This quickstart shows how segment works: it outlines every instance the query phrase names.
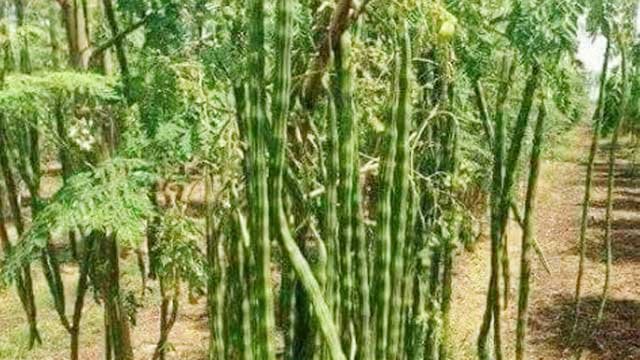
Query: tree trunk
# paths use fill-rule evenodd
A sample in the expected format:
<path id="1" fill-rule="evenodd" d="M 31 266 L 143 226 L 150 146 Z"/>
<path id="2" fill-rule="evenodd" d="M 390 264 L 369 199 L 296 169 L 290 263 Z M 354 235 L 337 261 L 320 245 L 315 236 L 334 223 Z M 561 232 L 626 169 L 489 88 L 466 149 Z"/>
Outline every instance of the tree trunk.
<path id="1" fill-rule="evenodd" d="M 120 292 L 119 277 L 119 261 L 117 241 L 115 234 L 108 234 L 101 243 L 101 253 L 104 257 L 105 264 L 101 287 L 105 309 L 105 313 L 107 325 L 105 330 L 105 334 L 110 340 L 110 348 L 113 354 L 115 360 L 133 360 L 133 352 L 130 333 L 128 317 L 123 306 Z"/>
<path id="2" fill-rule="evenodd" d="M 98 233 L 94 232 L 86 236 L 83 254 L 80 264 L 79 275 L 76 292 L 76 298 L 70 331 L 71 341 L 70 350 L 71 356 L 71 360 L 79 360 L 79 344 L 80 326 L 86 293 L 88 289 L 89 273 L 92 266 L 93 257 L 97 250 L 95 242 L 104 240 L 99 237 Z"/>
<path id="3" fill-rule="evenodd" d="M 620 70 L 621 72 L 621 100 L 618 117 L 615 121 L 609 152 L 607 190 L 607 195 L 605 221 L 605 236 L 606 258 L 605 279 L 602 291 L 601 301 L 596 321 L 596 327 L 600 323 L 603 317 L 609 289 L 611 275 L 612 261 L 612 236 L 611 238 L 613 215 L 613 202 L 615 182 L 615 169 L 616 153 L 622 124 L 625 120 L 629 96 L 629 91 L 627 61 L 627 52 L 626 45 L 621 41 L 619 41 L 621 60 Z"/>
<path id="4" fill-rule="evenodd" d="M 20 55 L 19 59 L 20 66 L 20 70 L 22 73 L 29 74 L 32 72 L 32 67 L 29 48 L 28 37 L 27 33 L 22 33 L 22 45 L 20 49 Z M 17 24 L 19 31 L 24 31 L 23 27 L 25 26 L 25 8 L 23 0 L 14 0 L 15 10 L 16 8 L 16 14 Z"/>
<path id="5" fill-rule="evenodd" d="M 24 231 L 24 225 L 21 211 L 18 199 L 19 195 L 17 185 L 11 167 L 8 155 L 8 150 L 7 137 L 4 119 L 4 115 L 0 113 L 0 166 L 8 194 L 9 203 L 13 216 L 14 222 L 18 235 L 21 236 Z M 42 342 L 37 326 L 37 314 L 34 297 L 30 265 L 25 265 L 22 269 L 22 273 L 17 277 L 18 294 L 22 302 L 29 324 L 30 333 L 29 336 L 29 348 L 31 348 L 37 343 L 41 344 Z"/>
<path id="6" fill-rule="evenodd" d="M 112 0 L 102 0 L 106 16 L 112 35 L 115 39 L 116 55 L 122 76 L 124 88 L 124 94 L 127 101 L 131 101 L 130 82 L 130 73 L 125 49 L 123 39 L 119 37 L 120 31 L 115 12 L 113 7 Z"/>
<path id="7" fill-rule="evenodd" d="M 530 164 L 529 177 L 525 204 L 524 225 L 522 244 L 518 308 L 518 317 L 516 334 L 516 360 L 525 360 L 526 334 L 528 320 L 528 310 L 530 287 L 531 265 L 530 252 L 532 245 L 532 240 L 534 235 L 533 226 L 533 222 L 535 214 L 535 205 L 538 179 L 540 170 L 540 160 L 542 148 L 546 110 L 543 99 L 540 104 L 538 118 L 535 130 Z"/>
<path id="8" fill-rule="evenodd" d="M 70 66 L 77 70 L 83 70 L 87 68 L 87 64 L 90 53 L 88 39 L 86 36 L 85 20 L 84 13 L 78 3 L 78 0 L 57 0 L 62 9 L 62 17 L 66 32 L 69 54 Z"/>
<path id="9" fill-rule="evenodd" d="M 54 70 L 60 69 L 60 46 L 58 38 L 57 26 L 58 18 L 55 8 L 51 7 L 49 14 L 49 36 L 51 51 L 51 65 Z"/>

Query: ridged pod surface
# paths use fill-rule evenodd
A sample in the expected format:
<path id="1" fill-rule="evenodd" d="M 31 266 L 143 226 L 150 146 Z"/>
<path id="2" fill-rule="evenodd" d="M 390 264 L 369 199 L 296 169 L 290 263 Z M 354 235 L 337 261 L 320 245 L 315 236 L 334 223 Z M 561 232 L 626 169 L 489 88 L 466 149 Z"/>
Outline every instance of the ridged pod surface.
<path id="1" fill-rule="evenodd" d="M 256 358 L 260 360 L 275 360 L 275 346 L 273 338 L 275 327 L 273 300 L 271 281 L 271 255 L 269 229 L 269 201 L 267 185 L 267 158 L 266 135 L 267 121 L 265 113 L 266 100 L 264 74 L 265 70 L 265 58 L 264 39 L 265 35 L 264 0 L 248 0 L 249 67 L 249 116 L 247 124 L 249 154 L 248 179 L 249 195 L 251 248 L 254 253 L 256 271 L 255 290 L 253 294 L 256 298 L 257 311 L 256 346 Z"/>
<path id="2" fill-rule="evenodd" d="M 353 304 L 352 294 L 354 277 L 352 256 L 354 231 L 352 222 L 353 208 L 352 197 L 354 189 L 353 178 L 356 172 L 355 167 L 355 147 L 357 135 L 355 131 L 355 119 L 353 99 L 352 70 L 350 57 L 351 53 L 351 34 L 347 31 L 340 37 L 340 43 L 335 52 L 335 60 L 336 74 L 333 88 L 339 135 L 339 173 L 338 192 L 339 244 L 341 257 L 339 266 L 341 275 L 340 288 L 341 307 L 340 313 L 342 344 L 343 348 L 349 348 L 353 340 L 350 333 L 352 324 Z"/>
<path id="3" fill-rule="evenodd" d="M 288 117 L 291 80 L 291 44 L 293 31 L 292 20 L 293 4 L 292 0 L 278 0 L 276 14 L 276 26 L 278 30 L 275 93 L 272 109 L 273 120 L 271 177 L 273 182 L 271 196 L 272 210 L 275 215 L 280 232 L 279 237 L 289 261 L 306 292 L 331 355 L 332 359 L 337 360 L 345 359 L 340 343 L 338 333 L 327 304 L 324 299 L 323 292 L 308 263 L 290 232 L 284 207 L 282 188 L 284 170 L 286 135 L 286 126 Z"/>
<path id="4" fill-rule="evenodd" d="M 402 280 L 404 275 L 406 236 L 409 211 L 409 197 L 410 161 L 409 136 L 411 129 L 411 88 L 410 84 L 411 64 L 411 45 L 406 21 L 402 21 L 399 38 L 400 50 L 400 69 L 398 81 L 398 89 L 393 122 L 397 129 L 396 156 L 392 206 L 392 221 L 391 226 L 393 247 L 392 251 L 391 286 L 391 292 L 396 295 L 392 297 L 389 324 L 389 348 L 388 359 L 394 359 L 400 350 L 400 344 L 402 305 Z"/>
<path id="5" fill-rule="evenodd" d="M 377 204 L 377 236 L 375 250 L 375 257 L 376 261 L 374 271 L 376 275 L 374 284 L 375 316 L 375 359 L 386 359 L 388 351 L 389 320 L 391 293 L 392 229 L 392 199 L 396 162 L 398 131 L 395 121 L 398 111 L 398 100 L 394 98 L 391 120 L 387 126 L 386 142 L 383 157 L 381 164 L 382 168 L 379 186 L 380 191 Z M 395 78 L 394 95 L 399 98 L 401 61 L 399 53 L 395 60 Z"/>

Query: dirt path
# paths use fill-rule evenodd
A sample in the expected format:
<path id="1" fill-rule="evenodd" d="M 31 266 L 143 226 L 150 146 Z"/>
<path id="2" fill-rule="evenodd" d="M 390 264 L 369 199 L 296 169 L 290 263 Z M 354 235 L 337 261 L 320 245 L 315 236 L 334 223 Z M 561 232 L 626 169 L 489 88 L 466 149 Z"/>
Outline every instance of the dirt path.
<path id="1" fill-rule="evenodd" d="M 576 346 L 583 349 L 583 359 L 640 359 L 640 211 L 640 177 L 633 177 L 629 161 L 619 160 L 616 165 L 617 182 L 614 205 L 613 242 L 614 263 L 610 293 L 604 321 L 593 337 L 575 344 L 570 343 L 569 335 L 572 319 L 572 306 L 578 262 L 577 241 L 578 237 L 580 209 L 584 188 L 584 160 L 588 151 L 589 134 L 584 128 L 575 130 L 567 140 L 565 153 L 557 159 L 546 159 L 543 164 L 538 196 L 538 209 L 536 217 L 536 236 L 548 259 L 553 274 L 547 274 L 539 261 L 535 260 L 530 312 L 528 359 L 570 359 Z M 452 314 L 454 343 L 466 344 L 456 349 L 456 359 L 474 359 L 477 334 L 484 309 L 489 273 L 489 241 L 481 241 L 474 253 L 461 256 L 456 268 Z M 604 249 L 602 244 L 607 181 L 606 144 L 597 157 L 594 178 L 593 208 L 590 214 L 588 252 L 582 301 L 583 305 L 580 329 L 586 333 L 597 312 L 604 275 Z M 521 232 L 517 225 L 511 224 L 508 234 L 511 271 L 511 295 L 503 319 L 503 343 L 508 343 L 505 358 L 512 359 L 514 349 Z"/>

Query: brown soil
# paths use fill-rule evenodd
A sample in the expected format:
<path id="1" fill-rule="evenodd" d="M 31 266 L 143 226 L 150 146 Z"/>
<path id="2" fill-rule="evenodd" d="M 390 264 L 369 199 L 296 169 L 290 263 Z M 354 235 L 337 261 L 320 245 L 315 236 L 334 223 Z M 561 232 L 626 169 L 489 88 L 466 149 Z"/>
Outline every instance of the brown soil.
<path id="1" fill-rule="evenodd" d="M 570 336 L 573 319 L 573 301 L 579 256 L 577 246 L 579 231 L 580 208 L 584 192 L 585 165 L 583 161 L 588 151 L 589 133 L 579 128 L 570 160 L 544 160 L 538 195 L 536 222 L 536 236 L 548 260 L 552 273 L 548 275 L 539 261 L 534 262 L 527 354 L 529 359 L 572 359 L 577 350 L 582 352 L 582 359 L 604 359 L 609 360 L 640 359 L 640 227 L 640 178 L 634 175 L 631 163 L 620 159 L 616 164 L 616 183 L 613 230 L 613 264 L 612 280 L 604 320 L 596 330 L 593 325 L 598 309 L 604 276 L 604 259 L 603 232 L 606 201 L 607 157 L 605 144 L 598 155 L 594 175 L 593 207 L 590 213 L 588 247 L 582 296 L 581 314 L 576 338 L 572 341 Z M 462 255 L 457 265 L 452 313 L 454 327 L 452 331 L 454 343 L 464 342 L 465 346 L 458 348 L 456 359 L 474 359 L 476 337 L 484 310 L 486 289 L 489 277 L 489 243 L 483 240 L 473 253 Z M 511 223 L 508 235 L 511 273 L 511 295 L 503 319 L 503 343 L 508 343 L 504 358 L 513 359 L 514 350 L 521 233 L 517 225 Z"/>

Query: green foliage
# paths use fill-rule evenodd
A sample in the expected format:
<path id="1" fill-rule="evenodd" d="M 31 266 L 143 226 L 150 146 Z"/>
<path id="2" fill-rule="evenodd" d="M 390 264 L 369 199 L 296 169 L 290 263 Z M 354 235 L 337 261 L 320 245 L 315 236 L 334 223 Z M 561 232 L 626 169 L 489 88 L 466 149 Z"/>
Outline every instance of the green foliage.
<path id="1" fill-rule="evenodd" d="M 606 87 L 605 109 L 604 114 L 603 121 L 601 125 L 601 131 L 603 135 L 610 135 L 615 126 L 616 123 L 619 118 L 622 111 L 621 107 L 621 103 L 623 87 L 620 74 L 620 69 L 618 68 L 616 72 L 612 73 L 607 82 Z"/>
<path id="2" fill-rule="evenodd" d="M 374 348 L 382 360 L 394 357 L 446 359 L 453 262 L 459 248 L 473 244 L 486 214 L 489 191 L 494 191 L 494 274 L 507 268 L 499 259 L 512 194 L 529 142 L 530 107 L 539 94 L 547 96 L 549 113 L 545 136 L 548 144 L 580 120 L 588 104 L 584 73 L 571 54 L 576 50 L 578 16 L 587 11 L 589 32 L 616 35 L 612 40 L 631 45 L 630 26 L 617 18 L 631 12 L 631 1 L 581 0 L 454 0 L 381 2 L 353 1 L 346 27 L 351 43 L 348 67 L 342 51 L 328 52 L 319 72 L 339 71 L 325 76 L 324 85 L 333 84 L 328 107 L 321 98 L 316 108 L 300 108 L 299 100 L 305 80 L 313 75 L 328 28 L 341 21 L 332 14 L 345 1 L 305 0 L 114 0 L 120 31 L 140 22 L 140 29 L 123 36 L 116 55 L 128 57 L 129 70 L 123 80 L 86 73 L 41 71 L 54 51 L 41 20 L 44 0 L 33 0 L 28 23 L 14 35 L 11 15 L 0 33 L 8 74 L 0 94 L 0 113 L 6 121 L 9 152 L 21 176 L 30 155 L 40 155 L 34 167 L 69 153 L 73 167 L 65 173 L 65 184 L 43 207 L 11 256 L 2 261 L 3 277 L 9 279 L 53 241 L 67 240 L 67 233 L 114 235 L 124 247 L 137 249 L 148 234 L 151 266 L 166 287 L 186 281 L 193 290 L 201 290 L 213 272 L 210 297 L 219 306 L 209 314 L 215 327 L 216 356 L 233 359 L 237 357 L 276 358 L 275 326 L 283 330 L 287 350 L 301 343 L 321 360 L 354 355 L 359 360 L 371 360 Z M 230 236 L 230 241 L 210 242 L 220 246 L 204 259 L 200 206 L 184 200 L 182 185 L 201 183 L 205 167 L 212 180 L 206 201 L 210 231 Z M 98 46 L 108 41 L 99 7 L 90 7 L 90 44 Z M 18 49 L 26 48 L 29 44 L 36 70 L 34 76 L 12 75 Z M 180 197 L 166 209 L 153 202 L 158 183 L 179 187 Z M 616 118 L 620 95 L 615 78 L 609 84 L 606 116 Z M 211 210 L 230 207 L 241 224 L 241 234 L 229 234 L 228 217 Z M 107 57 L 96 56 L 90 70 L 116 71 Z M 640 83 L 636 75 L 630 117 L 637 118 Z M 495 65 L 505 56 L 517 65 L 509 76 Z M 495 301 L 509 272 L 503 280 L 495 276 L 491 291 Z M 278 308 L 272 298 L 280 291 L 292 291 Z M 508 145 L 514 150 L 508 157 L 508 174 L 502 174 Z M 499 329 L 500 308 L 489 311 Z M 239 295 L 238 306 L 223 307 Z M 323 222 L 322 240 L 314 227 Z M 61 32 L 65 29 L 56 22 L 51 26 Z M 229 341 L 242 332 L 245 339 Z"/>
<path id="3" fill-rule="evenodd" d="M 93 99 L 97 102 L 109 103 L 118 101 L 119 98 L 113 88 L 115 80 L 100 75 L 71 72 L 48 72 L 43 74 L 27 75 L 10 75 L 5 78 L 4 86 L 0 92 L 0 112 L 4 113 L 9 119 L 13 117 L 19 118 L 35 116 L 45 119 L 53 109 L 56 103 L 75 95 L 79 95 Z"/>
<path id="4" fill-rule="evenodd" d="M 155 270 L 163 280 L 168 282 L 166 287 L 172 287 L 175 282 L 185 281 L 191 290 L 200 292 L 204 289 L 206 281 L 206 270 L 205 257 L 198 245 L 203 236 L 202 230 L 196 222 L 178 209 L 172 209 L 163 214 L 159 231 L 159 240 L 154 249 L 158 253 L 157 266 Z"/>
<path id="5" fill-rule="evenodd" d="M 147 195 L 146 189 L 154 180 L 154 175 L 148 171 L 150 165 L 142 160 L 115 158 L 106 161 L 87 171 L 73 175 L 37 215 L 31 227 L 17 246 L 12 256 L 5 260 L 2 272 L 5 280 L 9 279 L 25 264 L 33 260 L 47 244 L 50 235 L 55 237 L 77 230 L 84 235 L 94 231 L 110 234 L 115 234 L 119 242 L 125 247 L 136 248 L 145 237 L 145 223 L 154 213 L 154 209 Z"/>
<path id="6" fill-rule="evenodd" d="M 509 16 L 509 24 L 506 29 L 506 33 L 515 48 L 531 60 L 543 54 L 551 54 L 550 58 L 556 57 L 567 51 L 575 51 L 577 47 L 577 24 L 578 18 L 581 13 L 581 9 L 575 0 L 563 0 L 551 2 L 542 0 L 529 0 L 525 1 L 515 1 L 512 12 Z"/>

